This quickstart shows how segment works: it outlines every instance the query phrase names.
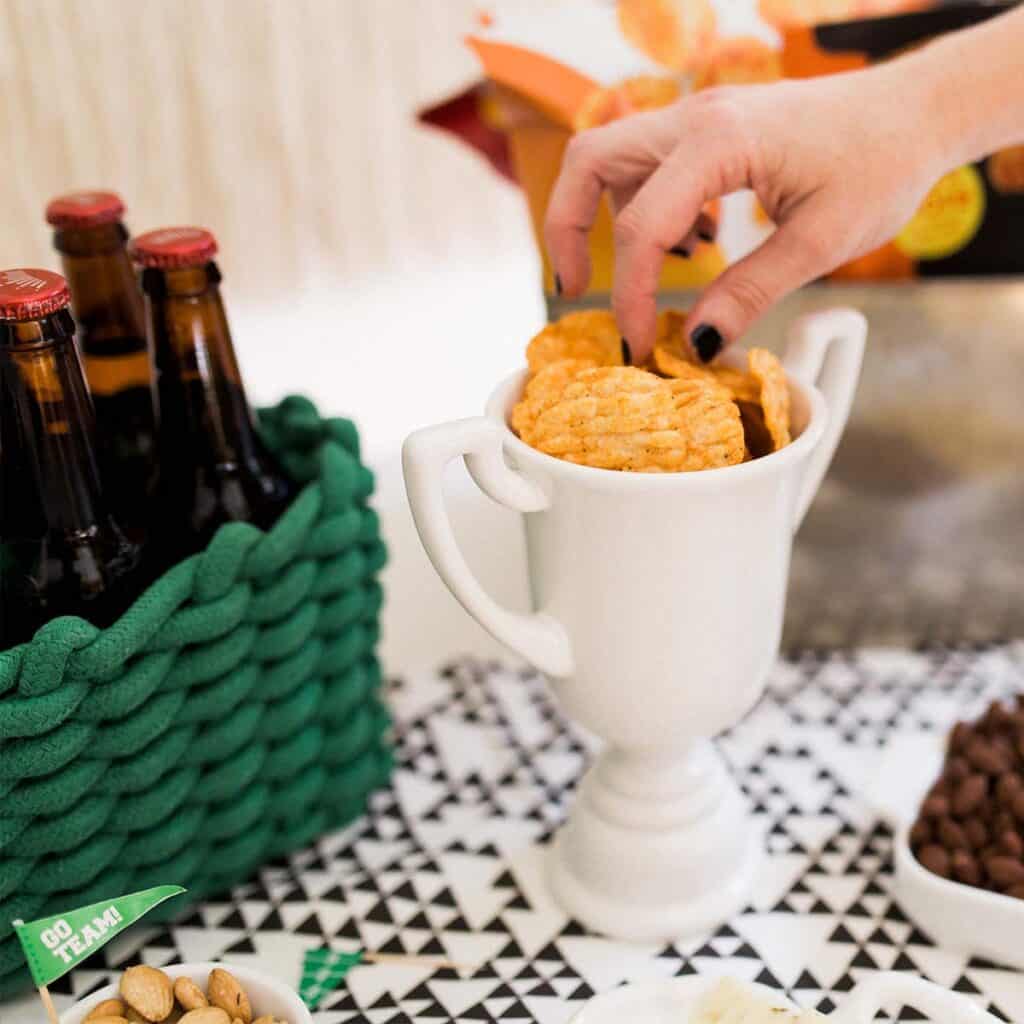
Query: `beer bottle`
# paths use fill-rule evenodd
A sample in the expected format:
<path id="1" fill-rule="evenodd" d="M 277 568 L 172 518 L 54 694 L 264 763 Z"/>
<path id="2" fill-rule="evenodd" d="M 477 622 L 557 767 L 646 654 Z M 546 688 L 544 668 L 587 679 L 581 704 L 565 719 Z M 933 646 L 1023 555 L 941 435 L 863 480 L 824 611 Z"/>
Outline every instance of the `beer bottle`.
<path id="1" fill-rule="evenodd" d="M 143 537 L 158 479 L 156 448 L 157 418 L 156 393 L 151 354 L 147 346 L 141 293 L 126 247 L 128 234 L 122 221 L 123 203 L 115 193 L 86 191 L 67 194 L 53 199 L 46 208 L 47 221 L 54 227 L 54 246 L 61 254 L 63 270 L 71 291 L 73 311 L 78 325 L 77 337 L 96 413 L 101 474 L 110 506 L 132 538 Z"/>
<path id="2" fill-rule="evenodd" d="M 0 272 L 0 567 L 0 649 L 27 640 L 48 618 L 65 614 L 80 615 L 100 627 L 108 625 L 125 610 L 142 585 L 138 573 L 139 549 L 125 538 L 105 504 L 96 457 L 94 413 L 74 341 L 74 323 L 68 309 L 69 291 L 63 277 L 45 270 L 10 270 Z"/>
<path id="3" fill-rule="evenodd" d="M 221 275 L 213 259 L 218 246 L 211 232 L 196 227 L 175 227 L 151 231 L 133 240 L 130 251 L 141 268 L 147 328 L 157 367 L 161 418 L 159 438 L 161 465 L 161 541 L 173 559 L 206 546 L 221 523 L 244 520 L 268 528 L 289 502 L 294 488 L 257 435 L 241 379 L 219 288 Z"/>

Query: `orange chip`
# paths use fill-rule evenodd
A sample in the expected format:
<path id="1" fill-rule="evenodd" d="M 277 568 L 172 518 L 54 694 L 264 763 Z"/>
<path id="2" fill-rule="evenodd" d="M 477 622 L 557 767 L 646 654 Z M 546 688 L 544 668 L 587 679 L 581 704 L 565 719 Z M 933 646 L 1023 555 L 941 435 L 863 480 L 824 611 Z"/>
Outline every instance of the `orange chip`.
<path id="1" fill-rule="evenodd" d="M 904 13 L 925 9 L 931 6 L 931 0 L 860 0 L 857 13 L 858 18 L 871 18 Z"/>
<path id="2" fill-rule="evenodd" d="M 785 370 L 776 356 L 768 350 L 755 348 L 749 351 L 749 362 L 751 374 L 760 384 L 760 405 L 763 412 L 765 424 L 772 439 L 774 450 L 779 450 L 791 442 L 790 423 L 790 399 Z"/>
<path id="3" fill-rule="evenodd" d="M 627 103 L 633 111 L 640 111 L 656 109 L 669 105 L 681 97 L 681 90 L 677 79 L 647 75 L 642 75 L 626 79 L 620 84 L 619 88 Z"/>
<path id="4" fill-rule="evenodd" d="M 530 433 L 530 444 L 547 454 L 591 467 L 640 472 L 667 472 L 688 471 L 730 465 L 742 461 L 745 449 L 738 409 L 718 386 L 699 380 L 665 380 L 634 367 L 605 367 L 583 370 L 567 386 L 558 400 L 539 415 Z"/>
<path id="5" fill-rule="evenodd" d="M 930 0 L 759 0 L 759 11 L 764 18 L 778 28 L 785 29 L 800 26 L 809 26 L 834 22 L 873 18 L 925 9 L 932 5 Z"/>
<path id="6" fill-rule="evenodd" d="M 578 110 L 574 118 L 573 126 L 576 131 L 581 131 L 608 123 L 637 112 L 659 108 L 670 104 L 680 98 L 681 92 L 677 81 L 670 78 L 645 75 L 627 79 L 610 88 L 599 88 L 590 93 Z"/>
<path id="7" fill-rule="evenodd" d="M 652 355 L 653 366 L 661 374 L 668 377 L 705 377 L 704 367 L 697 366 L 689 356 L 689 347 L 685 337 L 686 312 L 677 310 L 666 310 L 658 314 L 655 343 Z"/>
<path id="8" fill-rule="evenodd" d="M 618 0 L 617 9 L 619 25 L 625 38 L 657 63 L 678 72 L 688 71 L 695 60 L 708 51 L 714 40 L 717 28 L 715 11 L 710 0 Z"/>
<path id="9" fill-rule="evenodd" d="M 783 75 L 781 54 L 763 41 L 753 37 L 736 37 L 720 40 L 714 47 L 708 60 L 700 65 L 695 72 L 693 85 L 695 90 L 725 85 L 767 83 L 781 79 Z"/>
<path id="10" fill-rule="evenodd" d="M 829 23 L 850 20 L 857 17 L 860 11 L 861 0 L 760 0 L 758 5 L 761 16 L 770 23 L 779 28 L 788 28 Z"/>
<path id="11" fill-rule="evenodd" d="M 654 367 L 665 376 L 682 379 L 700 379 L 716 383 L 726 389 L 735 401 L 759 402 L 760 386 L 749 374 L 732 367 L 714 364 L 707 366 L 694 362 L 685 334 L 685 314 L 671 310 L 660 314 L 653 356 Z"/>
<path id="12" fill-rule="evenodd" d="M 684 331 L 688 312 L 683 310 L 669 309 L 658 312 L 656 327 L 656 341 L 672 338 L 681 337 Z"/>
<path id="13" fill-rule="evenodd" d="M 523 396 L 513 409 L 511 416 L 511 424 L 516 433 L 529 444 L 533 428 L 539 415 L 559 400 L 568 384 L 583 370 L 591 368 L 595 365 L 591 360 L 567 359 L 556 361 L 545 366 L 528 381 Z"/>
<path id="14" fill-rule="evenodd" d="M 632 112 L 626 106 L 624 97 L 613 88 L 597 88 L 590 93 L 575 113 L 573 120 L 573 129 L 577 132 L 607 124 L 626 116 Z"/>
<path id="15" fill-rule="evenodd" d="M 566 314 L 557 321 L 548 325 L 531 340 L 527 347 L 526 353 L 529 370 L 534 374 L 550 363 L 566 359 L 584 359 L 601 366 L 623 365 L 621 338 L 613 314 L 607 310 L 583 310 Z"/>
<path id="16" fill-rule="evenodd" d="M 1005 193 L 1024 193 L 1024 145 L 1017 145 L 1000 150 L 988 158 L 987 167 L 988 176 L 994 187 L 999 191 Z"/>
<path id="17" fill-rule="evenodd" d="M 759 399 L 759 391 L 755 379 L 747 372 L 730 366 L 722 365 L 711 365 L 709 369 L 715 381 L 726 389 L 734 401 L 739 402 L 744 401 L 756 403 Z"/>
<path id="18" fill-rule="evenodd" d="M 785 371 L 774 355 L 760 348 L 749 352 L 749 372 L 729 366 L 702 365 L 693 360 L 685 333 L 686 313 L 674 309 L 659 314 L 651 372 L 643 368 L 622 365 L 621 341 L 611 312 L 590 310 L 569 314 L 544 329 L 530 343 L 527 353 L 532 375 L 510 417 L 511 426 L 526 443 L 547 454 L 591 467 L 638 472 L 682 472 L 731 465 L 767 454 L 789 443 L 789 399 Z"/>

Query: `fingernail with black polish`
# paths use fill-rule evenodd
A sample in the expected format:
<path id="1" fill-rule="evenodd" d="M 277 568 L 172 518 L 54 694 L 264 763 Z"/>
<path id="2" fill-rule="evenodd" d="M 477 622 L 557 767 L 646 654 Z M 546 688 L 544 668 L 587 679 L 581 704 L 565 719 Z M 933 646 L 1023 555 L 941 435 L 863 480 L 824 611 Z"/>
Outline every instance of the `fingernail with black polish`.
<path id="1" fill-rule="evenodd" d="M 692 343 L 701 361 L 707 363 L 711 361 L 721 350 L 723 346 L 723 340 L 719 331 L 713 326 L 706 324 L 700 324 L 693 332 L 691 336 Z"/>
<path id="2" fill-rule="evenodd" d="M 555 293 L 558 297 L 562 295 L 562 285 L 560 277 L 556 272 L 554 275 L 554 283 Z"/>
<path id="3" fill-rule="evenodd" d="M 625 338 L 621 338 L 621 352 L 623 365 L 628 366 L 632 365 L 632 358 L 630 345 Z"/>
<path id="4" fill-rule="evenodd" d="M 672 247 L 669 251 L 670 253 L 684 258 L 690 258 L 690 250 L 680 245 Z"/>

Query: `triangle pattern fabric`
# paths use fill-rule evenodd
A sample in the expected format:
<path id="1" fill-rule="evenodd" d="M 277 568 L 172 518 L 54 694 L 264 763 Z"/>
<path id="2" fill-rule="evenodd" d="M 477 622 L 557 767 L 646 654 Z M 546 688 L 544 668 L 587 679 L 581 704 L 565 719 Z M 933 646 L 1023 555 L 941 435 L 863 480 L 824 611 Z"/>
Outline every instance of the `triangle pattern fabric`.
<path id="1" fill-rule="evenodd" d="M 545 884 L 542 842 L 561 822 L 595 744 L 563 719 L 539 676 L 518 668 L 466 658 L 415 679 L 391 680 L 387 692 L 396 716 L 397 769 L 391 790 L 377 794 L 361 821 L 261 870 L 244 885 L 201 904 L 175 922 L 134 928 L 52 988 L 59 1011 L 113 979 L 124 966 L 222 959 L 266 970 L 298 988 L 309 950 L 332 951 L 347 971 L 335 989 L 324 975 L 306 977 L 322 998 L 315 1024 L 453 1024 L 467 1020 L 563 1024 L 593 995 L 626 982 L 695 975 L 729 975 L 781 988 L 800 1005 L 831 1011 L 860 979 L 882 968 L 915 973 L 961 992 L 1005 1018 L 1024 1020 L 1024 980 L 1015 972 L 938 947 L 900 905 L 892 882 L 892 834 L 857 793 L 880 748 L 893 731 L 933 731 L 946 727 L 950 715 L 1024 688 L 1024 645 L 980 651 L 812 653 L 778 664 L 764 698 L 745 720 L 718 740 L 767 836 L 768 853 L 749 906 L 728 923 L 684 942 L 629 946 L 590 934 L 552 903 Z M 33 997 L 2 1008 L 3 1024 L 36 1024 L 39 1006 Z M 364 951 L 424 960 L 350 964 Z"/>

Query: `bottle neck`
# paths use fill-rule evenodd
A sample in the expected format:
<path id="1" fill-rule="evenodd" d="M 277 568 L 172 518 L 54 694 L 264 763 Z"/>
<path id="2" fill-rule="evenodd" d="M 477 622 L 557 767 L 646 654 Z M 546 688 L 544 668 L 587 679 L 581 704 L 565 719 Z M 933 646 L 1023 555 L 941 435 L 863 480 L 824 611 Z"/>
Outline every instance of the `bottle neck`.
<path id="1" fill-rule="evenodd" d="M 41 509 L 48 530 L 70 535 L 87 532 L 107 522 L 96 458 L 94 412 L 74 342 L 74 322 L 66 309 L 39 320 L 21 323 L 0 322 L 0 391 L 2 431 L 5 501 Z"/>
<path id="2" fill-rule="evenodd" d="M 176 444 L 190 443 L 192 458 L 222 465 L 237 464 L 255 459 L 256 445 L 252 417 L 242 383 L 219 287 L 221 275 L 213 262 L 203 266 L 171 270 L 147 268 L 143 273 L 146 319 L 157 364 L 164 434 Z"/>
<path id="3" fill-rule="evenodd" d="M 123 224 L 115 223 L 88 228 L 62 229 L 55 232 L 54 243 L 60 253 L 65 276 L 72 294 L 72 302 L 79 328 L 79 342 L 84 350 L 108 340 L 131 337 L 143 342 L 145 334 L 143 306 L 137 280 L 126 246 L 128 234 Z"/>
<path id="4" fill-rule="evenodd" d="M 63 228 L 55 232 L 54 243 L 61 255 L 63 271 L 70 287 L 75 317 L 79 325 L 78 342 L 86 362 L 91 387 L 100 395 L 119 390 L 131 383 L 140 387 L 149 387 L 151 375 L 146 349 L 143 303 L 126 245 L 128 233 L 120 222 L 85 228 Z M 112 379 L 104 381 L 104 371 Z"/>

